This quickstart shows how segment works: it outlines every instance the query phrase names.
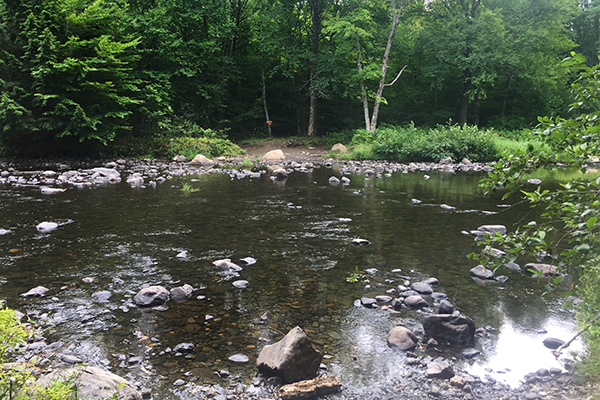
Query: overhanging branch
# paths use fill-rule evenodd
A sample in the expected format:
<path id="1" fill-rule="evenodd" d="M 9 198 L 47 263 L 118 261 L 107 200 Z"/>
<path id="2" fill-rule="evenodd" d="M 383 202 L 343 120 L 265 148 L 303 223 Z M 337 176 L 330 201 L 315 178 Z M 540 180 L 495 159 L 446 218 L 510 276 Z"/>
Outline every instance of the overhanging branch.
<path id="1" fill-rule="evenodd" d="M 392 82 L 388 84 L 384 84 L 383 86 L 386 87 L 392 86 L 399 78 L 407 66 L 406 64 L 399 72 L 395 79 Z"/>

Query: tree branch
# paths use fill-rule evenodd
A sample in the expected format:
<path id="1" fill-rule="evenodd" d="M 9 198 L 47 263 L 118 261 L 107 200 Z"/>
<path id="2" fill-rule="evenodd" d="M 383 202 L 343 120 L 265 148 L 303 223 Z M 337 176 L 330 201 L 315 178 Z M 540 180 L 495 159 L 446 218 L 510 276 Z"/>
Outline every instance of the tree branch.
<path id="1" fill-rule="evenodd" d="M 561 351 L 568 347 L 573 341 L 591 327 L 594 323 L 600 319 L 600 313 L 599 313 L 589 322 L 587 326 L 586 326 L 578 332 L 568 341 L 560 346 L 555 350 L 554 349 L 553 353 L 557 359 L 560 355 Z"/>
<path id="2" fill-rule="evenodd" d="M 400 71 L 396 77 L 392 82 L 388 84 L 384 84 L 383 86 L 385 87 L 392 86 L 399 78 L 407 66 L 406 64 Z"/>

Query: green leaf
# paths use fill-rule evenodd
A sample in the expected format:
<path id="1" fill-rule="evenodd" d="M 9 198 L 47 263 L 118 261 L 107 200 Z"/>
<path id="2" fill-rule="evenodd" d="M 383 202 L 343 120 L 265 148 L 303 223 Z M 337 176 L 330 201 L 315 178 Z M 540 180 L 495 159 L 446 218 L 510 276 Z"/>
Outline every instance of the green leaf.
<path id="1" fill-rule="evenodd" d="M 586 223 L 586 225 L 588 229 L 592 229 L 593 227 L 596 223 L 598 219 L 598 218 L 594 216 L 594 217 L 589 218 Z"/>

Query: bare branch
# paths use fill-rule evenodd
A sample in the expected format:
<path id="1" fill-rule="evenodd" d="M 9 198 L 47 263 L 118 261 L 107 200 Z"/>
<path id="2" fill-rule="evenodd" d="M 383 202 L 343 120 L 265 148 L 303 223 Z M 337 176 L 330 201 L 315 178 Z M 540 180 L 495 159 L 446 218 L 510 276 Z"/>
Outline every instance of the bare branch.
<path id="1" fill-rule="evenodd" d="M 386 84 L 384 84 L 384 87 L 392 86 L 399 78 L 407 66 L 406 64 L 399 72 L 395 79 L 390 83 Z"/>
<path id="2" fill-rule="evenodd" d="M 568 341 L 560 346 L 555 350 L 554 349 L 553 353 L 557 359 L 560 355 L 561 351 L 568 347 L 573 341 L 588 329 L 597 321 L 600 319 L 600 313 L 599 313 L 591 320 L 590 321 L 587 326 L 586 326 L 578 332 Z"/>

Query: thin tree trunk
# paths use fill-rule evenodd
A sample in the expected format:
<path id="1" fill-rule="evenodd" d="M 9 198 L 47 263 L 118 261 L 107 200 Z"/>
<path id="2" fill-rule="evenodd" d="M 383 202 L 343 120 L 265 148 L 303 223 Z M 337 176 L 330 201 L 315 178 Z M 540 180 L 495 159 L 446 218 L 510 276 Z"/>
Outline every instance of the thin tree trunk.
<path id="1" fill-rule="evenodd" d="M 361 60 L 361 49 L 360 42 L 357 46 L 357 66 L 359 73 L 359 80 L 361 91 L 361 98 L 363 105 L 364 114 L 365 122 L 365 127 L 367 132 L 370 132 L 370 114 L 367 94 L 363 77 L 362 72 L 363 72 Z"/>
<path id="2" fill-rule="evenodd" d="M 311 0 L 312 16 L 312 31 L 311 50 L 313 58 L 310 63 L 309 94 L 310 100 L 309 113 L 309 121 L 307 133 L 308 136 L 316 136 L 317 131 L 316 126 L 317 98 L 317 92 L 316 85 L 318 77 L 316 71 L 316 59 L 319 52 L 319 44 L 322 28 L 322 14 L 324 6 L 324 0 Z"/>
<path id="3" fill-rule="evenodd" d="M 470 96 L 469 92 L 471 88 L 470 78 L 467 78 L 464 83 L 463 90 L 463 96 L 460 108 L 460 116 L 459 123 L 461 126 L 467 124 L 468 115 L 468 111 L 470 100 Z"/>
<path id="4" fill-rule="evenodd" d="M 264 53 L 265 52 L 261 51 L 261 63 L 262 71 L 261 69 L 262 85 L 262 96 L 265 116 L 266 122 L 268 129 L 268 134 L 269 138 L 272 138 L 272 133 L 271 122 L 268 109 L 266 97 L 266 89 L 265 70 Z M 260 39 L 262 45 L 263 35 L 263 0 L 260 0 Z"/>
<path id="5" fill-rule="evenodd" d="M 392 4 L 392 25 L 389 37 L 387 43 L 382 62 L 382 70 L 378 89 L 376 94 L 371 121 L 370 127 L 369 131 L 373 133 L 376 128 L 380 104 L 381 102 L 383 90 L 385 86 L 385 80 L 389 55 L 394 37 L 395 35 L 397 26 L 404 3 L 402 2 L 399 10 L 396 10 L 396 0 L 391 0 Z"/>
<path id="6" fill-rule="evenodd" d="M 311 87 L 309 94 L 310 98 L 309 119 L 308 127 L 307 136 L 311 137 L 316 135 L 316 124 L 317 102 L 317 94 L 315 88 Z M 314 72 L 311 72 L 311 83 L 314 76 Z"/>

